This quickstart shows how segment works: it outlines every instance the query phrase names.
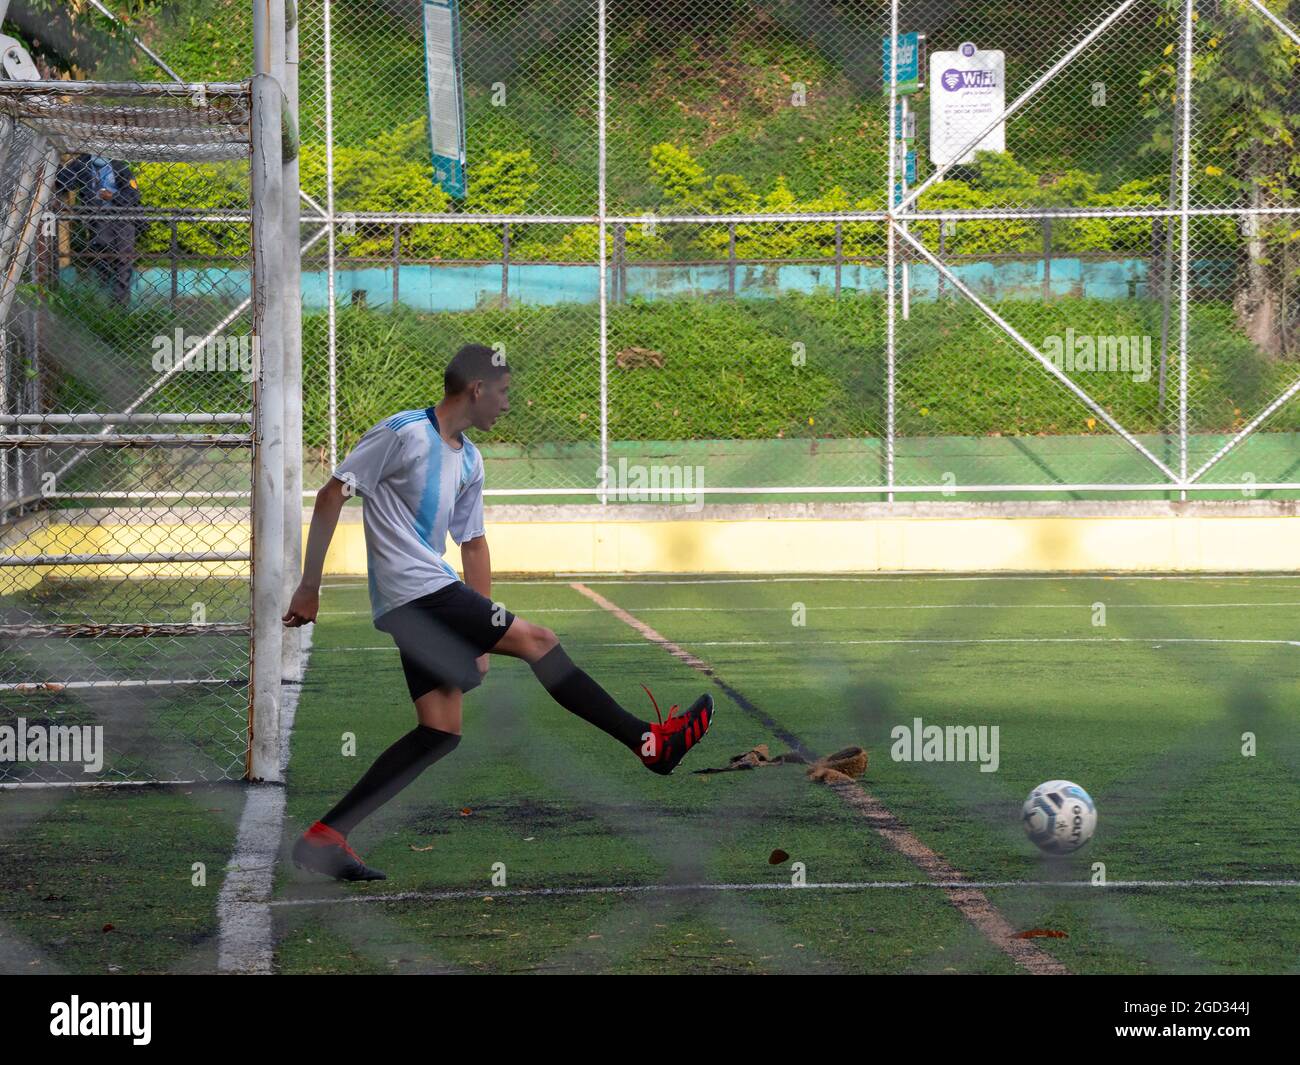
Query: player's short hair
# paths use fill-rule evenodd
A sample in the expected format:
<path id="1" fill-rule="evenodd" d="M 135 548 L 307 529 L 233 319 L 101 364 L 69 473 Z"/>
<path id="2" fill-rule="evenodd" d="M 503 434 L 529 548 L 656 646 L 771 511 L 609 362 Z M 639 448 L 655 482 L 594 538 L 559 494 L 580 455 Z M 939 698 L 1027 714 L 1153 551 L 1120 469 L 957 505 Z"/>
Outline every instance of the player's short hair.
<path id="1" fill-rule="evenodd" d="M 499 355 L 494 349 L 480 344 L 466 344 L 457 351 L 444 371 L 444 390 L 447 395 L 457 395 L 464 392 L 474 380 L 494 380 L 511 371 L 503 356 Z"/>

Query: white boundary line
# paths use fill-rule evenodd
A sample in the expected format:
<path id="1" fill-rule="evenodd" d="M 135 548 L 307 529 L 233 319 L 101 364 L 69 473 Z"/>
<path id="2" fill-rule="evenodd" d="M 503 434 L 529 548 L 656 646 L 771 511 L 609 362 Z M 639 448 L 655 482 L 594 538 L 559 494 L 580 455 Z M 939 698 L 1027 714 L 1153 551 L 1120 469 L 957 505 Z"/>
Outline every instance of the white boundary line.
<path id="1" fill-rule="evenodd" d="M 1300 647 L 1300 640 L 1227 638 L 1099 637 L 1080 638 L 1059 637 L 957 638 L 891 638 L 835 640 L 818 638 L 815 634 L 805 639 L 779 640 L 690 641 L 693 646 L 716 647 L 841 645 L 848 646 L 903 645 L 958 645 L 1115 643 L 1138 644 L 1235 644 Z M 590 648 L 643 648 L 656 646 L 645 641 L 584 642 L 583 646 Z M 392 645 L 362 645 L 330 648 L 332 653 L 392 651 Z"/>
<path id="2" fill-rule="evenodd" d="M 234 853 L 228 863 L 218 899 L 218 972 L 269 975 L 273 972 L 273 929 L 270 909 L 275 870 L 279 855 L 286 799 L 285 785 L 276 783 L 247 784 L 245 804 L 240 821 Z M 288 763 L 292 730 L 302 686 L 301 681 L 281 683 L 280 777 L 283 781 Z M 311 642 L 311 629 L 303 627 L 300 651 L 300 675 L 305 677 Z"/>
<path id="3" fill-rule="evenodd" d="M 328 898 L 278 899 L 268 903 L 273 907 L 285 907 L 414 901 L 423 902 L 617 894 L 647 894 L 696 892 L 791 891 L 851 891 L 923 889 L 959 890 L 1022 889 L 1086 889 L 1104 891 L 1223 888 L 1228 887 L 1300 888 L 1300 880 L 1140 880 L 1114 881 L 1101 885 L 1088 881 L 873 881 L 810 883 L 802 885 L 780 882 L 740 883 L 678 883 L 487 890 L 459 890 L 342 895 Z"/>
<path id="4" fill-rule="evenodd" d="M 573 580 L 582 580 L 591 585 L 684 585 L 798 583 L 913 583 L 924 580 L 940 582 L 1025 581 L 1083 580 L 1088 581 L 1195 581 L 1299 580 L 1300 574 L 1278 572 L 1256 573 L 1150 574 L 1075 573 L 946 575 L 928 571 L 914 571 L 888 576 L 837 576 L 803 575 L 740 577 L 678 578 L 668 573 L 635 578 L 606 574 L 560 574 L 550 578 L 494 579 L 493 586 L 570 585 Z M 367 588 L 364 581 L 324 582 L 323 588 Z"/>
<path id="5" fill-rule="evenodd" d="M 873 612 L 885 611 L 985 609 L 1006 610 L 1074 610 L 1087 613 L 1092 610 L 1095 604 L 1082 602 L 1066 604 L 1023 603 L 997 604 L 978 603 L 817 605 L 811 609 L 819 613 L 824 611 Z M 1106 602 L 1107 610 L 1148 609 L 1272 608 L 1300 608 L 1300 601 L 1264 602 L 1176 603 L 1171 604 L 1127 603 Z M 790 607 L 740 606 L 640 606 L 637 613 L 756 613 L 761 612 L 790 613 Z M 524 608 L 529 615 L 554 614 L 604 614 L 600 608 L 578 608 Z M 371 616 L 370 610 L 319 611 L 318 616 Z"/>

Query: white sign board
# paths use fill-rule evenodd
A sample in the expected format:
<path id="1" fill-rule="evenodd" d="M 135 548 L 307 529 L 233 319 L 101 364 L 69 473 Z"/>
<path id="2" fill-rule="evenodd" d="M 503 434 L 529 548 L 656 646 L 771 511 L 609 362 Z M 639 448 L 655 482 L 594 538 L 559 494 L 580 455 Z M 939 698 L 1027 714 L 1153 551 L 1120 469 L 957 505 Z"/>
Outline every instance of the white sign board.
<path id="1" fill-rule="evenodd" d="M 462 199 L 466 196 L 466 173 L 465 121 L 458 0 L 423 0 L 429 127 L 434 180 L 451 196 Z"/>
<path id="2" fill-rule="evenodd" d="M 930 160 L 939 167 L 952 162 L 960 164 L 973 163 L 976 150 L 1005 151 L 1005 123 L 999 122 L 977 145 L 969 143 L 1005 109 L 1005 53 L 1000 50 L 980 50 L 970 43 L 963 43 L 957 51 L 932 52 L 930 56 Z M 969 150 L 958 156 L 969 145 Z"/>

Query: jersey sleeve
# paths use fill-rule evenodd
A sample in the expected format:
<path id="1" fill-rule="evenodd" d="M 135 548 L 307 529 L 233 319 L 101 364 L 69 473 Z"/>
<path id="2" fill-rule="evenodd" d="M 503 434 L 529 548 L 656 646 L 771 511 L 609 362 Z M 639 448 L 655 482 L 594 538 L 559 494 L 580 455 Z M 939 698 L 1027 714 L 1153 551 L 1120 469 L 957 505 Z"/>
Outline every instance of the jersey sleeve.
<path id="1" fill-rule="evenodd" d="M 449 531 L 454 541 L 458 545 L 485 534 L 483 507 L 484 466 L 481 454 L 476 454 L 474 475 L 456 498 L 449 524 Z"/>
<path id="2" fill-rule="evenodd" d="M 356 446 L 332 472 L 333 477 L 343 482 L 357 495 L 363 498 L 370 496 L 381 479 L 401 466 L 401 436 L 385 423 L 381 423 L 366 432 Z"/>

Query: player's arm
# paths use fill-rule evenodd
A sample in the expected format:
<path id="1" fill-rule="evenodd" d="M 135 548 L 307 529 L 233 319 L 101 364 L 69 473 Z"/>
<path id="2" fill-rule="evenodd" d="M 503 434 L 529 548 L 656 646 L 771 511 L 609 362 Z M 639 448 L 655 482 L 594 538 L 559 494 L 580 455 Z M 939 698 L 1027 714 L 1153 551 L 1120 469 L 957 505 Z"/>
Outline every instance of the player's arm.
<path id="1" fill-rule="evenodd" d="M 485 597 L 491 600 L 491 561 L 485 530 L 483 508 L 483 490 L 484 472 L 480 456 L 476 474 L 467 489 L 457 500 L 453 511 L 450 530 L 455 541 L 460 545 L 463 578 L 467 585 Z M 485 654 L 477 659 L 480 674 L 486 675 L 489 667 L 489 656 Z"/>
<path id="2" fill-rule="evenodd" d="M 366 432 L 357 445 L 333 471 L 333 476 L 317 494 L 310 525 L 301 581 L 283 618 L 286 625 L 296 627 L 316 620 L 319 603 L 319 593 L 326 554 L 344 504 L 350 496 L 369 498 L 377 485 L 402 464 L 400 437 L 385 421 Z"/>
<path id="3" fill-rule="evenodd" d="M 465 583 L 486 598 L 491 599 L 491 570 L 490 555 L 486 535 L 481 535 L 461 543 L 461 560 Z M 489 654 L 485 654 L 476 659 L 480 675 L 486 675 L 489 668 Z"/>
<path id="4" fill-rule="evenodd" d="M 332 477 L 316 495 L 304 557 L 302 578 L 292 597 L 289 607 L 282 620 L 290 627 L 297 627 L 316 620 L 319 604 L 319 594 L 326 554 L 336 528 L 341 510 L 348 497 L 347 486 L 338 477 Z"/>
<path id="5" fill-rule="evenodd" d="M 491 599 L 491 570 L 490 555 L 486 535 L 481 535 L 465 542 L 461 546 L 462 567 L 466 584 L 487 598 Z"/>

